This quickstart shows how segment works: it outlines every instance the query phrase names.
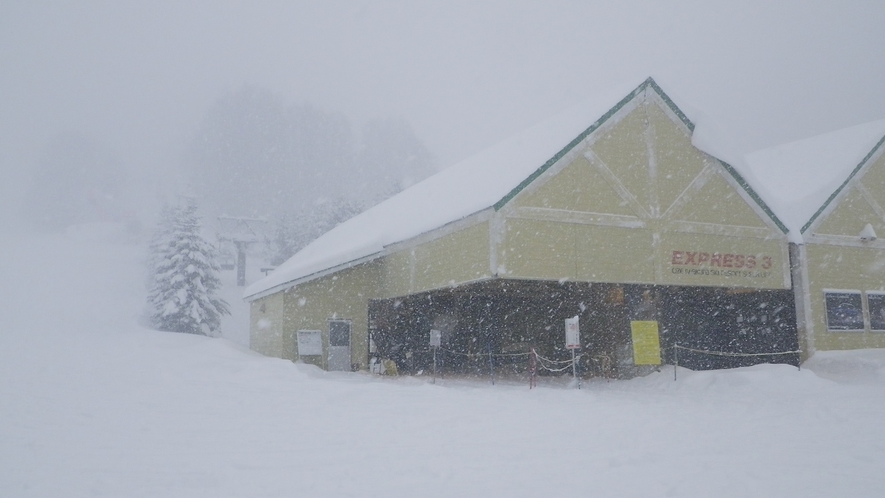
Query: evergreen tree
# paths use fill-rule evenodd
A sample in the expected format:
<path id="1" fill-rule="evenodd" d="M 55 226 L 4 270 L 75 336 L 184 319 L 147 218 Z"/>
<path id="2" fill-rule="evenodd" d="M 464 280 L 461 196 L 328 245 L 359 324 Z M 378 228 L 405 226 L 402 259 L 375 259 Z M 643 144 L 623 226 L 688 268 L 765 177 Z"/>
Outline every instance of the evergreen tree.
<path id="1" fill-rule="evenodd" d="M 201 225 L 193 202 L 183 207 L 164 207 L 158 228 L 151 242 L 149 263 L 152 271 L 152 283 L 149 295 L 150 316 L 153 323 L 159 330 L 210 335 L 219 329 L 221 316 L 229 313 L 227 302 L 215 296 L 221 285 L 218 275 L 219 268 L 215 258 L 215 248 L 200 235 Z"/>

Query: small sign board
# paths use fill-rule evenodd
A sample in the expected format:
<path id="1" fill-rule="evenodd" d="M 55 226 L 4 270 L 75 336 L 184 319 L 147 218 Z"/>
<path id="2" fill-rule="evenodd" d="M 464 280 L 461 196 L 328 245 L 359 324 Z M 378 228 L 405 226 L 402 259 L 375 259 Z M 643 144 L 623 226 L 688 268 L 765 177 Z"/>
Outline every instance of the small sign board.
<path id="1" fill-rule="evenodd" d="M 575 315 L 574 317 L 565 319 L 565 324 L 566 346 L 569 349 L 580 349 L 580 338 L 579 317 Z"/>
<path id="2" fill-rule="evenodd" d="M 634 356 L 634 364 L 639 365 L 661 365 L 661 360 L 660 341 L 658 323 L 657 321 L 630 321 Z"/>
<path id="3" fill-rule="evenodd" d="M 318 330 L 299 330 L 297 333 L 297 343 L 299 356 L 323 355 L 322 340 L 322 333 Z"/>
<path id="4" fill-rule="evenodd" d="M 430 332 L 430 343 L 429 343 L 431 347 L 441 347 L 441 339 L 442 333 L 440 330 L 432 329 Z"/>

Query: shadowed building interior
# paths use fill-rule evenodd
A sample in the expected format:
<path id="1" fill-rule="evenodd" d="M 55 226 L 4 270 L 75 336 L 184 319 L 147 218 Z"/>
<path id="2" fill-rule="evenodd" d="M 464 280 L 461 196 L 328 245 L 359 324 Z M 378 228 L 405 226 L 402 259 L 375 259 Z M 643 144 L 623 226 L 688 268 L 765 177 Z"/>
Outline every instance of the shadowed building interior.
<path id="1" fill-rule="evenodd" d="M 631 320 L 654 320 L 659 322 L 662 362 L 698 370 L 747 366 L 763 362 L 798 364 L 798 355 L 768 355 L 764 353 L 797 350 L 796 325 L 792 294 L 784 290 L 754 291 L 700 287 L 655 286 L 627 284 L 527 281 L 506 280 L 472 284 L 397 298 L 373 300 L 369 303 L 369 332 L 375 356 L 395 360 L 400 373 L 417 374 L 430 372 L 433 367 L 433 353 L 427 339 L 433 329 L 442 331 L 441 345 L 437 352 L 437 370 L 442 375 L 526 374 L 529 367 L 528 353 L 533 349 L 545 357 L 566 362 L 571 356 L 563 340 L 564 319 L 579 315 L 582 346 L 586 354 L 581 356 L 578 368 L 580 375 L 613 378 L 631 377 L 638 372 L 632 361 Z M 695 351 L 748 353 L 755 356 L 723 356 Z M 673 348 L 677 343 L 682 346 L 677 356 Z"/>

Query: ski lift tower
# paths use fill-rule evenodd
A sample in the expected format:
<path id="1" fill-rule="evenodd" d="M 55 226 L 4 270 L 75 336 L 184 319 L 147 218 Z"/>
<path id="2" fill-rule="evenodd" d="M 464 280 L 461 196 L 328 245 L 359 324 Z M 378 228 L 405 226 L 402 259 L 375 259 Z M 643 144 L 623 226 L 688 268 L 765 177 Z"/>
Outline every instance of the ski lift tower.
<path id="1" fill-rule="evenodd" d="M 237 285 L 241 287 L 245 286 L 246 247 L 250 244 L 261 241 L 259 234 L 263 232 L 268 220 L 261 218 L 235 217 L 228 216 L 218 216 L 220 227 L 218 235 L 219 240 L 232 242 L 237 247 Z"/>

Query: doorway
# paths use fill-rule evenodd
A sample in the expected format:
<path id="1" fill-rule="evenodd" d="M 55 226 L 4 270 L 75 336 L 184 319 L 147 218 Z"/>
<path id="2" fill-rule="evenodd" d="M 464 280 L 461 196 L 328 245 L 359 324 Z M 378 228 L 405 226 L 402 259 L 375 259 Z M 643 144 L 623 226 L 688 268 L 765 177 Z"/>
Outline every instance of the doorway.
<path id="1" fill-rule="evenodd" d="M 329 346 L 327 363 L 329 371 L 351 371 L 351 334 L 352 324 L 351 320 L 339 320 L 329 320 Z"/>

